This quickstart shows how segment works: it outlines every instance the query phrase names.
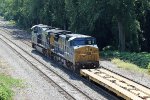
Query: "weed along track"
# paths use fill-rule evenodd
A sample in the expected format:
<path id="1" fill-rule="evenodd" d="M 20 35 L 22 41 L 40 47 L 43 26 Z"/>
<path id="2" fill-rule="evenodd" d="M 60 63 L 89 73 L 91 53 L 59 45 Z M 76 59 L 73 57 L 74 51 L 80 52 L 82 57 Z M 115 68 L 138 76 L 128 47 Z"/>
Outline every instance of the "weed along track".
<path id="1" fill-rule="evenodd" d="M 78 88 L 69 82 L 61 76 L 58 73 L 51 69 L 46 65 L 41 62 L 30 54 L 20 47 L 18 46 L 10 40 L 2 35 L 0 35 L 0 40 L 4 42 L 5 43 L 10 46 L 10 48 L 20 55 L 22 59 L 23 58 L 26 61 L 35 69 L 45 78 L 57 88 L 59 89 L 62 94 L 64 94 L 65 97 L 69 99 L 79 99 L 77 100 L 81 99 L 86 100 L 90 100 L 94 99 L 92 98 L 87 94 L 82 91 Z"/>

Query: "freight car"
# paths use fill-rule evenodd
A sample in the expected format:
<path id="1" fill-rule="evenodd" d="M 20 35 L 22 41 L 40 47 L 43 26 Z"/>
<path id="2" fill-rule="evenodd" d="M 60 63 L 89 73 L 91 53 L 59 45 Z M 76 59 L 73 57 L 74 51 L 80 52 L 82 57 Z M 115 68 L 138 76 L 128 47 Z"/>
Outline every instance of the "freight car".
<path id="1" fill-rule="evenodd" d="M 85 35 L 78 34 L 74 34 L 69 31 L 65 30 L 61 30 L 57 28 L 53 28 L 49 26 L 41 24 L 37 25 L 36 25 L 31 28 L 32 30 L 32 47 L 34 48 L 45 55 L 50 57 L 56 61 L 62 63 L 62 65 L 66 67 L 75 71 L 79 72 L 80 69 L 90 69 L 99 67 L 99 50 L 96 43 L 96 39 L 93 37 Z"/>

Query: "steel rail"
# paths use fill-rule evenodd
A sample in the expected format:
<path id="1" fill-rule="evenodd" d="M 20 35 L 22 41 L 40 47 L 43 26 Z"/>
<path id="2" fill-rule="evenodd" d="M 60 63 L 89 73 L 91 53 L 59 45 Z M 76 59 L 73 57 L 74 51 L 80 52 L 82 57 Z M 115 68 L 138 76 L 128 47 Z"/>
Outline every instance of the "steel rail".
<path id="1" fill-rule="evenodd" d="M 150 89 L 150 88 L 144 85 L 133 80 L 124 76 L 113 71 L 102 66 L 101 65 L 102 68 L 111 72 L 117 75 L 127 79 L 142 86 L 146 88 Z M 32 46 L 27 43 L 22 41 L 20 41 L 27 45 L 31 47 Z M 9 32 L 11 32 L 9 30 L 5 29 L 6 30 L 2 30 L 8 33 Z M 28 42 L 29 42 L 29 41 L 28 40 Z"/>
<path id="2" fill-rule="evenodd" d="M 108 91 L 104 90 L 101 88 L 94 84 L 93 84 L 95 89 L 96 89 L 100 88 L 100 91 L 108 95 L 112 98 L 114 98 L 119 99 L 115 97 L 117 96 L 114 97 L 111 93 L 108 93 Z M 5 28 L 3 29 L 0 28 L 0 30 L 1 30 L 9 34 L 9 36 L 11 32 L 12 34 L 12 32 Z M 82 78 L 82 82 L 83 81 L 87 82 L 85 83 L 90 82 L 86 79 L 81 77 L 79 74 L 75 73 L 76 76 Z M 27 42 L 21 41 L 19 42 L 21 42 L 32 48 L 32 46 L 27 43 L 26 42 L 32 43 L 30 42 L 32 41 L 25 41 Z M 0 23 L 1 23 L 1 22 L 0 21 Z M 3 23 L 3 25 L 4 25 L 4 24 Z M 6 24 L 5 25 L 6 27 Z M 92 85 L 92 87 L 93 87 L 93 86 Z"/>
<path id="3" fill-rule="evenodd" d="M 86 97 L 87 99 L 92 100 L 93 100 L 90 96 L 82 91 L 74 85 L 70 83 L 70 82 L 61 76 L 56 72 L 40 61 L 36 58 L 34 57 L 29 53 L 20 47 L 15 43 L 3 35 L 1 33 L 1 37 L 2 36 L 12 43 L 24 52 L 38 62 L 50 71 L 56 75 L 60 78 L 62 79 L 68 84 L 78 91 Z M 30 61 L 26 58 L 19 52 L 15 49 L 9 44 L 7 42 L 0 38 L 4 43 L 5 43 L 16 52 L 30 64 L 45 76 L 56 85 L 66 93 L 71 97 L 71 98 L 76 99 L 64 89 L 58 85 L 55 81 L 50 78 L 48 78 L 50 77 L 38 68 Z"/>
<path id="4" fill-rule="evenodd" d="M 99 66 L 102 68 L 116 74 L 122 77 L 134 82 L 140 85 L 149 89 L 150 89 L 150 87 L 144 85 L 135 81 L 134 80 L 124 76 L 118 73 L 113 71 L 113 70 L 108 69 L 102 66 Z M 12 33 L 8 30 L 6 28 L 5 30 L 1 29 L 0 30 L 4 31 L 8 33 L 8 32 Z M 22 42 L 30 47 L 32 46 L 27 43 L 22 41 L 20 42 Z M 27 41 L 30 43 L 32 42 Z"/>

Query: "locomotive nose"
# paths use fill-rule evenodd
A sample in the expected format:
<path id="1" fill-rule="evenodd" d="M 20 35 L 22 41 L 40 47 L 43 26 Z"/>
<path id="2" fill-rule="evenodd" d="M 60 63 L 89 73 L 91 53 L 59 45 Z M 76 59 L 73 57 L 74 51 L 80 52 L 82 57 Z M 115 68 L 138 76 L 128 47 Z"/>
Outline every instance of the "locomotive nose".
<path id="1" fill-rule="evenodd" d="M 99 61 L 99 53 L 98 48 L 88 46 L 84 46 L 86 47 L 78 48 L 78 51 L 77 49 L 75 53 L 76 57 L 75 55 L 75 60 L 76 64 L 83 66 L 85 68 L 88 66 L 97 66 L 97 62 Z"/>

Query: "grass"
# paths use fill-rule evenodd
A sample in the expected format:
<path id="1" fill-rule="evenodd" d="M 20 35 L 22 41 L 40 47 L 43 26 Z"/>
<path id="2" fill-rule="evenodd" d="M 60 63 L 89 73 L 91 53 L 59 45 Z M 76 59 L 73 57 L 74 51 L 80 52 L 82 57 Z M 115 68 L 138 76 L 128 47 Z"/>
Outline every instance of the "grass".
<path id="1" fill-rule="evenodd" d="M 110 61 L 115 64 L 120 68 L 123 68 L 127 70 L 131 70 L 137 72 L 144 73 L 148 73 L 149 74 L 148 70 L 143 68 L 141 68 L 138 66 L 134 64 L 127 62 L 124 61 L 116 58 L 115 58 Z"/>
<path id="2" fill-rule="evenodd" d="M 145 73 L 150 74 L 150 53 L 143 52 L 139 53 L 122 52 L 115 51 L 102 51 L 101 54 L 102 58 L 106 59 L 110 59 L 113 63 L 117 64 L 118 67 L 119 65 L 119 67 L 127 69 L 136 71 Z"/>
<path id="3" fill-rule="evenodd" d="M 12 20 L 10 20 L 8 24 L 10 26 L 15 26 L 16 24 L 16 22 Z"/>
<path id="4" fill-rule="evenodd" d="M 16 87 L 20 86 L 20 83 L 21 81 L 17 79 L 15 79 L 7 75 L 1 74 L 0 75 L 0 100 L 11 100 L 13 95 L 12 87 Z"/>
<path id="5" fill-rule="evenodd" d="M 5 61 L 4 61 L 0 59 L 0 100 L 12 100 L 13 94 L 12 88 L 21 87 L 23 86 L 22 81 L 18 79 L 15 79 L 8 75 L 7 70 L 7 66 L 8 66 Z"/>
<path id="6" fill-rule="evenodd" d="M 0 16 L 1 19 L 4 17 Z"/>
<path id="7" fill-rule="evenodd" d="M 148 69 L 149 74 L 150 72 L 150 64 L 149 62 Z"/>

